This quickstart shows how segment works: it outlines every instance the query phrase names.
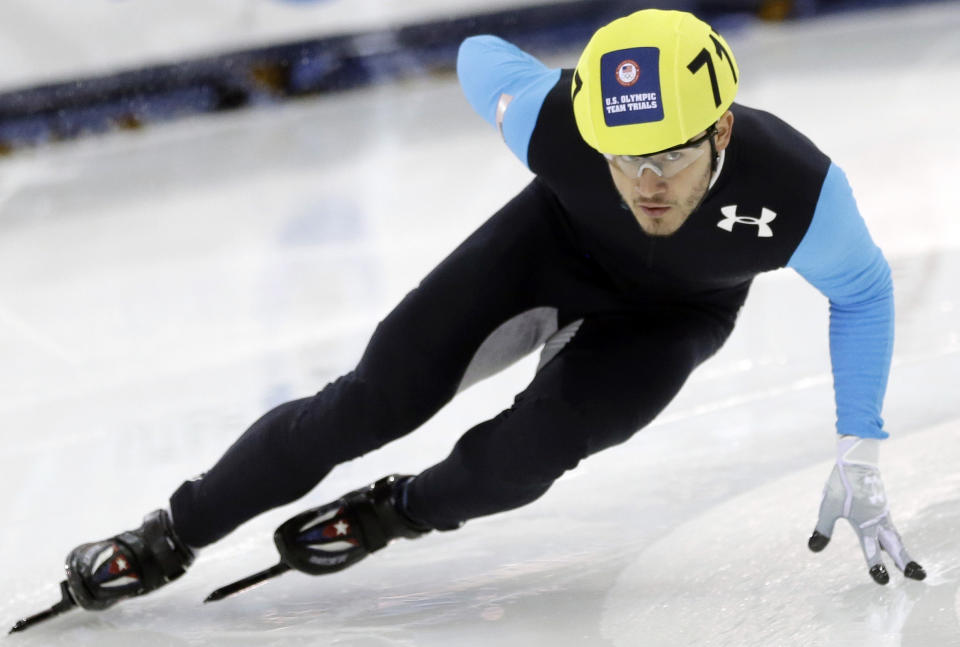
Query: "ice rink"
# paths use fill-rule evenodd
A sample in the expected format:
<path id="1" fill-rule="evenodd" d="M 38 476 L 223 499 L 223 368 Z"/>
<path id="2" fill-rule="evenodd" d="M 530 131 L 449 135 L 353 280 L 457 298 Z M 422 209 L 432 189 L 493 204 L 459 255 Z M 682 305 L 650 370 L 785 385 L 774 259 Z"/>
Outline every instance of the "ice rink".
<path id="1" fill-rule="evenodd" d="M 742 68 L 741 103 L 773 111 L 804 132 L 846 170 L 868 225 L 894 269 L 898 334 L 884 415 L 891 438 L 882 445 L 881 464 L 893 516 L 909 550 L 930 574 L 924 582 L 906 581 L 888 558 L 890 585 L 873 584 L 852 530 L 840 523 L 828 549 L 814 555 L 806 547 L 835 450 L 834 412 L 827 340 L 827 300 L 789 269 L 759 277 L 727 347 L 698 370 L 662 417 L 626 444 L 591 457 L 532 506 L 471 522 L 461 530 L 398 543 L 342 573 L 316 578 L 294 572 L 219 603 L 200 604 L 211 590 L 276 562 L 271 532 L 289 516 L 391 472 L 414 473 L 445 457 L 462 431 L 504 409 L 534 373 L 532 358 L 468 390 L 415 434 L 337 469 L 306 498 L 255 519 L 201 554 L 190 574 L 161 591 L 96 614 L 76 611 L 0 641 L 5 645 L 440 646 L 865 646 L 942 647 L 960 645 L 960 115 L 960 3 L 947 3 L 748 28 L 728 36 Z M 182 482 L 210 466 L 250 422 L 276 403 L 310 394 L 354 365 L 377 321 L 443 256 L 529 181 L 530 174 L 468 105 L 449 75 L 63 143 L 0 159 L 0 619 L 7 626 L 56 602 L 65 554 L 74 546 L 136 525 Z M 572 67 L 576 52 L 549 62 Z"/>

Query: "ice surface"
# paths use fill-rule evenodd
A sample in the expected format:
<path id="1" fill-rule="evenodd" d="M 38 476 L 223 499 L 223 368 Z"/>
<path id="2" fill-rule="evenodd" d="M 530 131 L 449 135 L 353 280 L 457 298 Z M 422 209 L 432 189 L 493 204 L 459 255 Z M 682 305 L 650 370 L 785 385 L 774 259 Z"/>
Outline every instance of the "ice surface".
<path id="1" fill-rule="evenodd" d="M 701 645 L 960 645 L 957 462 L 960 437 L 960 303 L 960 235 L 956 115 L 960 106 L 960 6 L 948 4 L 748 30 L 731 39 L 741 61 L 744 103 L 770 109 L 800 127 L 846 169 L 868 224 L 895 269 L 898 337 L 884 417 L 893 436 L 880 454 L 892 510 L 911 552 L 931 573 L 926 582 L 905 582 L 895 570 L 886 589 L 871 583 L 852 533 L 841 527 L 824 554 L 805 549 L 834 450 L 825 300 L 789 270 L 761 277 L 726 348 L 699 370 L 661 418 L 627 444 L 590 458 L 536 503 L 513 512 L 471 522 L 462 530 L 397 544 L 340 574 L 318 579 L 292 573 L 222 603 L 199 604 L 212 589 L 274 562 L 271 531 L 291 514 L 387 473 L 419 470 L 444 457 L 462 430 L 502 409 L 531 376 L 531 360 L 468 390 L 417 433 L 338 469 L 303 500 L 257 518 L 203 553 L 189 575 L 163 590 L 99 614 L 75 612 L 2 641 L 14 645 Z M 0 160 L 0 618 L 8 622 L 53 604 L 68 549 L 136 524 L 184 479 L 208 467 L 250 422 L 273 404 L 315 391 L 354 364 L 378 318 L 457 243 L 530 179 L 488 126 L 471 112 L 452 79 L 433 79 L 77 141 Z"/>
<path id="2" fill-rule="evenodd" d="M 890 500 L 898 530 L 923 551 L 923 563 L 931 573 L 922 584 L 895 576 L 894 585 L 881 589 L 853 566 L 861 559 L 855 534 L 844 522 L 837 525 L 831 545 L 814 559 L 797 538 L 810 533 L 810 514 L 796 515 L 805 494 L 824 484 L 821 464 L 794 472 L 731 499 L 679 527 L 642 551 L 607 593 L 602 624 L 604 636 L 616 645 L 636 645 L 636 632 L 642 628 L 645 646 L 695 645 L 726 646 L 783 644 L 802 645 L 957 645 L 958 637 L 957 614 L 960 596 L 955 530 L 960 527 L 960 476 L 956 469 L 960 453 L 957 442 L 960 425 L 955 421 L 887 442 L 883 471 L 886 487 L 897 495 Z"/>

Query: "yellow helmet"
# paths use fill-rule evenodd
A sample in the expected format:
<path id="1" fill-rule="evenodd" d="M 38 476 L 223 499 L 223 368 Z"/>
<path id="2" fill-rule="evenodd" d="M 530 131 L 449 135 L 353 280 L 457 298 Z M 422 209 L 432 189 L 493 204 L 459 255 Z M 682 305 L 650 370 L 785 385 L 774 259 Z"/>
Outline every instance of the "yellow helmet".
<path id="1" fill-rule="evenodd" d="M 727 43 L 705 23 L 687 12 L 646 9 L 616 20 L 599 29 L 591 38 L 578 61 L 571 90 L 575 117 L 581 136 L 592 147 L 602 153 L 616 155 L 645 155 L 682 144 L 715 123 L 733 102 L 738 86 L 739 70 Z"/>

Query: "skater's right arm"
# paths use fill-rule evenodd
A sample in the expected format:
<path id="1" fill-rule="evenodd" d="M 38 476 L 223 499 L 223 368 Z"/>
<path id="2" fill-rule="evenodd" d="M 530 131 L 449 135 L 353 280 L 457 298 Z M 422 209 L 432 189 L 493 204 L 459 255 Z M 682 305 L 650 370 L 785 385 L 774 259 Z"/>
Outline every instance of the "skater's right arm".
<path id="1" fill-rule="evenodd" d="M 466 98 L 477 113 L 493 126 L 498 128 L 510 150 L 529 168 L 527 156 L 530 139 L 545 98 L 560 78 L 561 70 L 548 68 L 535 58 L 512 44 L 490 34 L 467 38 L 458 49 L 457 73 Z"/>

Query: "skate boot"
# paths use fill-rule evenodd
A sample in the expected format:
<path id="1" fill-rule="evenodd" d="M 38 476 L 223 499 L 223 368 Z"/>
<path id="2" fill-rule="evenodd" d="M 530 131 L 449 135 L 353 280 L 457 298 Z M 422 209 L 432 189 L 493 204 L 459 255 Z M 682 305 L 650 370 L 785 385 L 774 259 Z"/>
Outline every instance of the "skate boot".
<path id="1" fill-rule="evenodd" d="M 157 510 L 148 514 L 140 527 L 105 540 L 81 545 L 71 551 L 66 560 L 67 585 L 73 598 L 80 607 L 90 610 L 106 609 L 122 599 L 145 594 L 181 576 L 194 559 L 194 552 L 179 540 L 174 532 L 169 515 L 165 510 Z"/>
<path id="2" fill-rule="evenodd" d="M 373 484 L 349 493 L 329 504 L 308 510 L 288 520 L 276 530 L 274 538 L 283 563 L 297 570 L 314 575 L 324 574 L 342 570 L 387 545 L 391 540 L 399 537 L 416 538 L 432 529 L 407 517 L 400 504 L 403 489 L 412 476 L 390 475 Z"/>

